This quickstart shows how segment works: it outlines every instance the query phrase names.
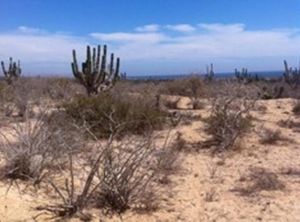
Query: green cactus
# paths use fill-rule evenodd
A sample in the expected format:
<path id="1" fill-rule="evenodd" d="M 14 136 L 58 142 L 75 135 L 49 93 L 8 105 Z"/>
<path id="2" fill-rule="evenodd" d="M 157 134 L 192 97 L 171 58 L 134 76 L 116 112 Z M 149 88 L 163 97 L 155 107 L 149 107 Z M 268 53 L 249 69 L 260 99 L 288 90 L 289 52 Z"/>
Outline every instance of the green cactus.
<path id="1" fill-rule="evenodd" d="M 285 73 L 284 71 L 283 75 L 284 79 L 287 84 L 293 89 L 295 89 L 299 86 L 300 82 L 300 67 L 299 69 L 295 68 L 296 69 L 291 68 L 290 69 L 286 60 L 284 60 Z"/>
<path id="2" fill-rule="evenodd" d="M 112 88 L 119 77 L 120 58 L 116 58 L 116 66 L 114 69 L 114 53 L 111 54 L 110 59 L 109 67 L 107 67 L 107 47 L 108 46 L 104 45 L 103 50 L 103 54 L 101 57 L 101 46 L 98 44 L 97 49 L 93 48 L 91 54 L 91 50 L 90 46 L 87 46 L 87 55 L 86 62 L 82 62 L 82 71 L 79 70 L 76 56 L 76 52 L 77 51 L 73 50 L 73 61 L 71 65 L 74 77 L 85 87 L 89 96 L 94 94 L 98 94 L 99 92 L 108 90 Z"/>
<path id="3" fill-rule="evenodd" d="M 205 80 L 211 82 L 213 80 L 214 76 L 214 67 L 212 62 L 209 67 L 208 65 L 206 68 L 206 71 Z"/>
<path id="4" fill-rule="evenodd" d="M 5 65 L 3 61 L 1 61 L 2 71 L 3 69 L 4 77 L 5 79 L 8 84 L 12 84 L 14 80 L 17 80 L 19 78 L 21 74 L 20 61 L 17 62 L 17 63 L 13 61 L 13 60 L 10 56 L 9 61 L 9 65 L 8 70 L 6 70 Z"/>
<path id="5" fill-rule="evenodd" d="M 246 68 L 242 68 L 242 70 L 240 71 L 237 69 L 235 69 L 235 76 L 239 83 L 242 83 L 247 84 L 255 81 L 259 81 L 260 79 L 257 74 L 255 75 L 250 74 L 252 73 L 248 73 L 248 69 Z"/>

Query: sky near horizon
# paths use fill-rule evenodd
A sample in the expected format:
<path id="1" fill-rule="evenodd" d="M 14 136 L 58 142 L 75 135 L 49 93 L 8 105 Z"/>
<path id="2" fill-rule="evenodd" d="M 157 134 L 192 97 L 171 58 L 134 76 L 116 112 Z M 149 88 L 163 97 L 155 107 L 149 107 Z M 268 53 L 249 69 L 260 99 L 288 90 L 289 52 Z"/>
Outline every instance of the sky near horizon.
<path id="1" fill-rule="evenodd" d="M 0 21 L 0 60 L 8 61 L 10 56 L 21 61 L 24 74 L 71 74 L 70 62 L 72 49 L 76 49 L 80 61 L 84 59 L 86 45 L 107 44 L 109 52 L 113 52 L 121 58 L 121 70 L 126 72 L 130 75 L 150 75 L 195 73 L 204 72 L 207 64 L 214 63 L 216 72 L 229 72 L 237 68 L 246 67 L 251 71 L 260 71 L 279 70 L 283 69 L 283 59 L 287 59 L 292 66 L 297 66 L 300 59 L 300 0 L 83 0 L 0 0 L 1 6 Z"/>

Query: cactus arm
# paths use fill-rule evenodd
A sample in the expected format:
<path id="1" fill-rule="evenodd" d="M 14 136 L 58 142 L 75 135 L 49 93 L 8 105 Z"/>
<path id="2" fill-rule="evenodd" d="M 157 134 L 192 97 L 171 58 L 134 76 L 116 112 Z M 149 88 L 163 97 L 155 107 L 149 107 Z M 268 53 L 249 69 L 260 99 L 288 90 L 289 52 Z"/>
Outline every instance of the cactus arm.
<path id="1" fill-rule="evenodd" d="M 93 48 L 92 59 L 92 72 L 95 76 L 96 72 L 96 48 Z"/>
<path id="2" fill-rule="evenodd" d="M 116 63 L 116 67 L 114 76 L 115 76 L 116 79 L 119 75 L 120 65 L 120 58 L 117 58 Z"/>
<path id="3" fill-rule="evenodd" d="M 99 44 L 97 47 L 97 51 L 96 66 L 96 72 L 99 73 L 100 64 L 101 52 L 101 47 Z"/>
<path id="4" fill-rule="evenodd" d="M 76 50 L 73 50 L 72 53 L 73 58 L 72 69 L 75 76 L 75 72 L 77 75 L 78 71 L 79 73 L 78 66 L 76 55 Z"/>
<path id="5" fill-rule="evenodd" d="M 1 61 L 1 64 L 4 75 L 7 76 L 8 74 L 5 68 L 5 65 L 3 61 Z"/>
<path id="6" fill-rule="evenodd" d="M 105 71 L 104 70 L 106 69 L 106 63 L 107 51 L 107 47 L 108 46 L 104 45 L 103 54 L 101 63 L 101 67 L 100 71 L 101 73 Z"/>
<path id="7" fill-rule="evenodd" d="M 113 75 L 113 71 L 114 61 L 114 55 L 112 52 L 110 60 L 110 75 Z"/>

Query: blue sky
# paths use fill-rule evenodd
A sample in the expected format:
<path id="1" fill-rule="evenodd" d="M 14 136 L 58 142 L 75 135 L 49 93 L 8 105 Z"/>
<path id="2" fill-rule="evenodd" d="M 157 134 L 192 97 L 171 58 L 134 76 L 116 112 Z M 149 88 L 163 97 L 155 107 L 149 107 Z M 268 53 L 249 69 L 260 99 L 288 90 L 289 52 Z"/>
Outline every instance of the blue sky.
<path id="1" fill-rule="evenodd" d="M 218 72 L 226 72 L 244 66 L 251 70 L 282 70 L 282 60 L 287 58 L 294 67 L 300 58 L 300 0 L 180 0 L 43 0 L 12 0 L 8 1 L 0 0 L 1 5 L 0 22 L 0 60 L 7 60 L 9 56 L 20 58 L 23 65 L 24 73 L 33 74 L 70 74 L 71 49 L 76 48 L 81 59 L 83 59 L 86 44 L 108 44 L 109 50 L 114 52 L 122 58 L 122 70 L 132 75 L 169 74 L 204 72 L 206 64 L 213 62 Z"/>

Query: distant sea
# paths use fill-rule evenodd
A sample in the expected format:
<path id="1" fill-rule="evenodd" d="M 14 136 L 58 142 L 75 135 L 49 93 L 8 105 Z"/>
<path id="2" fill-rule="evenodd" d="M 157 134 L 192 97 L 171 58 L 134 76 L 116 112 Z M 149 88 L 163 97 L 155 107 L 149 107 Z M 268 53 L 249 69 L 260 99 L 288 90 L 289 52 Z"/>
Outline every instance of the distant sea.
<path id="1" fill-rule="evenodd" d="M 130 80 L 171 80 L 178 79 L 190 76 L 199 75 L 197 74 L 178 74 L 176 75 L 143 75 L 131 76 L 127 76 L 127 79 Z M 260 77 L 269 78 L 276 78 L 282 76 L 283 72 L 284 71 L 262 71 L 260 72 L 248 72 L 251 74 L 255 76 L 256 74 Z M 218 78 L 230 78 L 235 76 L 235 74 L 233 73 L 228 73 L 230 72 L 226 73 L 215 73 L 215 77 Z M 202 74 L 198 76 L 204 76 Z"/>

